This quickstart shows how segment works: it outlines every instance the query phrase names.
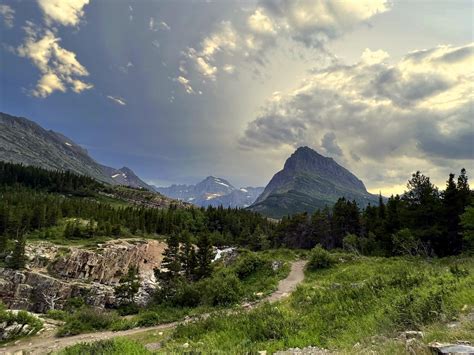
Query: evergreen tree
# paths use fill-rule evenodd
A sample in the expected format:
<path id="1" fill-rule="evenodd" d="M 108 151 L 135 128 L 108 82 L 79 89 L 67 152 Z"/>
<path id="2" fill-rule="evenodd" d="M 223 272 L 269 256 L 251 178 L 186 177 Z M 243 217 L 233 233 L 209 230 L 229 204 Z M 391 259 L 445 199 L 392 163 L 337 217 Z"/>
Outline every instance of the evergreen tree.
<path id="1" fill-rule="evenodd" d="M 161 270 L 155 270 L 155 274 L 158 279 L 162 282 L 166 283 L 171 281 L 177 278 L 181 271 L 181 262 L 178 238 L 176 234 L 172 233 L 167 239 L 167 247 L 163 254 L 163 259 L 161 265 Z"/>
<path id="2" fill-rule="evenodd" d="M 196 256 L 197 258 L 197 270 L 196 274 L 198 279 L 204 278 L 210 276 L 212 270 L 212 266 L 211 264 L 213 260 L 214 256 L 213 248 L 212 247 L 208 233 L 203 233 L 199 236 L 197 245 L 198 249 Z"/>
<path id="3" fill-rule="evenodd" d="M 378 212 L 378 216 L 379 220 L 384 220 L 386 215 L 386 210 L 385 205 L 383 201 L 383 198 L 380 192 L 379 195 L 379 199 Z"/>
<path id="4" fill-rule="evenodd" d="M 197 265 L 197 261 L 195 249 L 191 242 L 191 236 L 189 232 L 185 232 L 182 237 L 183 243 L 180 249 L 181 249 L 180 256 L 182 268 L 184 272 L 186 279 L 190 281 L 194 279 L 195 277 Z"/>
<path id="5" fill-rule="evenodd" d="M 135 304 L 134 299 L 135 295 L 138 293 L 140 286 L 140 281 L 138 271 L 138 267 L 130 266 L 127 273 L 120 278 L 119 283 L 114 289 L 114 293 L 120 306 Z"/>
<path id="6" fill-rule="evenodd" d="M 458 198 L 462 207 L 462 211 L 471 203 L 472 197 L 468 181 L 468 177 L 467 174 L 466 169 L 462 168 L 460 174 L 458 177 L 457 186 L 458 194 Z"/>
<path id="7" fill-rule="evenodd" d="M 462 238 L 459 231 L 460 214 L 462 213 L 463 209 L 462 202 L 459 198 L 460 194 L 455 183 L 454 178 L 455 174 L 450 173 L 446 188 L 442 195 L 443 199 L 443 224 L 445 228 L 445 236 L 440 244 L 440 248 L 442 252 L 442 255 L 448 255 L 456 253 L 460 251 L 462 246 Z"/>
<path id="8" fill-rule="evenodd" d="M 402 223 L 412 231 L 413 235 L 421 241 L 428 250 L 432 249 L 436 253 L 443 253 L 442 236 L 442 232 L 440 226 L 440 201 L 438 189 L 431 183 L 430 178 L 417 171 L 407 183 L 408 191 L 404 193 L 402 199 L 403 203 L 402 216 Z"/>
<path id="9" fill-rule="evenodd" d="M 8 265 L 11 268 L 16 270 L 25 268 L 27 259 L 25 254 L 26 238 L 24 234 L 18 230 L 13 251 L 9 260 Z"/>

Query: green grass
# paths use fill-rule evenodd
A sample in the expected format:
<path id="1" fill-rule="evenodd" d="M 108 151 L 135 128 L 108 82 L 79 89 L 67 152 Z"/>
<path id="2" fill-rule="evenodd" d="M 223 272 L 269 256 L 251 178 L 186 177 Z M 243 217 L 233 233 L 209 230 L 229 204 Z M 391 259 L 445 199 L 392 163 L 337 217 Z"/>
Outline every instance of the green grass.
<path id="1" fill-rule="evenodd" d="M 98 341 L 90 344 L 82 343 L 69 347 L 57 353 L 60 355 L 84 355 L 88 354 L 105 355 L 120 355 L 124 354 L 131 355 L 146 355 L 153 354 L 142 345 L 134 341 L 123 338 L 117 338 L 115 339 Z"/>
<path id="2" fill-rule="evenodd" d="M 305 283 L 299 287 L 290 298 L 283 302 L 271 305 L 264 305 L 250 312 L 240 311 L 230 316 L 226 313 L 176 328 L 162 352 L 179 352 L 183 343 L 190 343 L 190 350 L 207 353 L 214 351 L 246 353 L 266 350 L 270 352 L 295 347 L 316 346 L 351 353 L 355 344 L 362 343 L 362 352 L 374 335 L 382 336 L 386 339 L 383 353 L 399 353 L 400 345 L 395 339 L 400 331 L 426 328 L 432 339 L 437 338 L 440 332 L 436 333 L 436 324 L 442 324 L 463 312 L 469 312 L 474 307 L 474 259 L 459 257 L 439 260 L 433 259 L 428 260 L 401 258 L 360 258 L 346 257 L 342 254 L 336 254 L 339 263 L 328 269 L 307 272 Z M 464 272 L 453 273 L 455 263 Z"/>

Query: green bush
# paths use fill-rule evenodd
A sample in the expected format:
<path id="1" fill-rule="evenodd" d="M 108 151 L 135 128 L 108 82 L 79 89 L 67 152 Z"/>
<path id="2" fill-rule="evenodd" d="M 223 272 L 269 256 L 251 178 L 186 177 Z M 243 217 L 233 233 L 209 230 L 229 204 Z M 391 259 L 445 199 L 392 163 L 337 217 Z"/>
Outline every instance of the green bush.
<path id="1" fill-rule="evenodd" d="M 8 339 L 2 339 L 5 341 L 12 341 L 25 335 L 22 332 L 27 325 L 30 328 L 29 335 L 35 334 L 43 327 L 43 323 L 40 319 L 26 311 L 19 311 L 15 313 L 11 311 L 6 310 L 6 308 L 0 300 L 0 323 L 4 323 L 6 327 L 11 325 L 18 324 L 19 327 L 16 333 L 12 333 Z"/>
<path id="2" fill-rule="evenodd" d="M 120 354 L 141 355 L 153 354 L 142 345 L 130 340 L 123 338 L 116 338 L 118 339 L 107 340 L 103 340 L 91 343 L 81 343 L 67 348 L 59 352 L 60 355 L 84 355 L 88 354 L 93 355 L 116 355 Z"/>
<path id="3" fill-rule="evenodd" d="M 171 302 L 174 306 L 183 307 L 197 307 L 201 303 L 202 295 L 201 291 L 199 287 L 202 283 L 193 284 L 185 282 L 182 282 L 178 287 L 174 296 L 171 300 Z"/>
<path id="4" fill-rule="evenodd" d="M 58 329 L 58 336 L 67 336 L 107 329 L 119 319 L 118 315 L 114 312 L 100 310 L 89 308 L 83 308 L 72 314 L 66 318 L 66 323 Z"/>
<path id="5" fill-rule="evenodd" d="M 242 286 L 240 281 L 234 273 L 222 271 L 212 277 L 201 281 L 199 286 L 202 291 L 202 303 L 211 306 L 221 306 L 234 304 L 239 301 L 242 294 Z"/>
<path id="6" fill-rule="evenodd" d="M 137 325 L 140 327 L 146 327 L 153 326 L 164 322 L 161 316 L 158 312 L 150 311 L 145 311 L 141 313 L 140 313 L 137 318 Z"/>
<path id="7" fill-rule="evenodd" d="M 320 245 L 318 245 L 312 249 L 307 266 L 308 269 L 314 271 L 320 269 L 324 269 L 332 267 L 337 261 L 334 256 L 330 254 L 327 250 L 323 249 Z"/>
<path id="8" fill-rule="evenodd" d="M 255 253 L 250 253 L 240 258 L 236 264 L 234 269 L 236 274 L 240 280 L 244 280 L 254 273 L 260 270 L 266 266 L 270 266 L 268 262 L 261 257 Z"/>

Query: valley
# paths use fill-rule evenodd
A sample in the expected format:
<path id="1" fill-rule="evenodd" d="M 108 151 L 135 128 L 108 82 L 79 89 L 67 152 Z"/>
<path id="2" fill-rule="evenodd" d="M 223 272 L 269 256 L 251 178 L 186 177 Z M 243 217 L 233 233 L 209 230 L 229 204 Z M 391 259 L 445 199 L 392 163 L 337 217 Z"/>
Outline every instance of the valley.
<path id="1" fill-rule="evenodd" d="M 0 355 L 150 355 L 155 354 L 284 355 L 474 355 L 474 114 L 474 43 L 473 38 L 474 0 L 329 0 L 0 0 Z"/>

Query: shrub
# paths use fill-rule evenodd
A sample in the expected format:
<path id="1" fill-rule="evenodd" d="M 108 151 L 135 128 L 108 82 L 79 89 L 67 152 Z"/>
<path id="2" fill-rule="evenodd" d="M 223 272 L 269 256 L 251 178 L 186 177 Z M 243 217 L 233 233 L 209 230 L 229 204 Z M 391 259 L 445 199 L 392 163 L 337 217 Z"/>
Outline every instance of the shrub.
<path id="1" fill-rule="evenodd" d="M 215 306 L 230 305 L 239 301 L 242 293 L 242 286 L 239 280 L 234 273 L 222 271 L 212 277 L 201 281 L 198 285 L 201 287 L 203 293 L 202 296 L 202 302 L 208 305 Z"/>
<path id="2" fill-rule="evenodd" d="M 107 329 L 120 318 L 118 316 L 115 312 L 105 311 L 89 308 L 83 308 L 66 318 L 66 323 L 58 329 L 58 336 L 66 336 L 79 334 L 81 333 Z"/>
<path id="3" fill-rule="evenodd" d="M 143 312 L 138 315 L 137 324 L 140 327 L 144 327 L 153 326 L 164 322 L 162 318 L 158 312 L 150 311 L 146 311 L 144 312 Z"/>
<path id="4" fill-rule="evenodd" d="M 262 269 L 267 263 L 265 260 L 258 255 L 254 253 L 250 253 L 242 257 L 237 262 L 234 270 L 240 280 L 244 280 L 252 274 Z"/>
<path id="5" fill-rule="evenodd" d="M 119 331 L 131 329 L 136 327 L 137 326 L 137 322 L 135 320 L 127 319 L 117 319 L 119 320 L 113 322 L 109 327 L 110 330 L 115 331 Z"/>
<path id="6" fill-rule="evenodd" d="M 318 244 L 311 252 L 307 267 L 310 270 L 315 270 L 329 268 L 333 266 L 337 262 L 334 256 L 331 255 L 328 251 L 324 249 Z"/>
<path id="7" fill-rule="evenodd" d="M 185 307 L 197 307 L 201 302 L 202 296 L 201 292 L 199 288 L 200 283 L 196 284 L 191 284 L 186 282 L 182 282 L 178 287 L 174 296 L 171 300 L 171 302 L 174 306 Z"/>
<path id="8" fill-rule="evenodd" d="M 8 338 L 4 339 L 0 338 L 1 340 L 6 341 L 10 341 L 21 337 L 27 335 L 31 335 L 37 333 L 43 327 L 43 323 L 40 319 L 26 311 L 22 311 L 14 312 L 6 310 L 5 306 L 0 302 L 0 324 L 4 323 L 3 324 L 5 328 L 12 325 L 19 325 L 15 332 L 9 333 Z M 27 325 L 29 329 L 25 335 L 24 330 Z"/>
<path id="9" fill-rule="evenodd" d="M 85 306 L 85 303 L 83 298 L 77 297 L 72 297 L 67 300 L 63 309 L 70 313 L 72 313 L 76 311 Z"/>

